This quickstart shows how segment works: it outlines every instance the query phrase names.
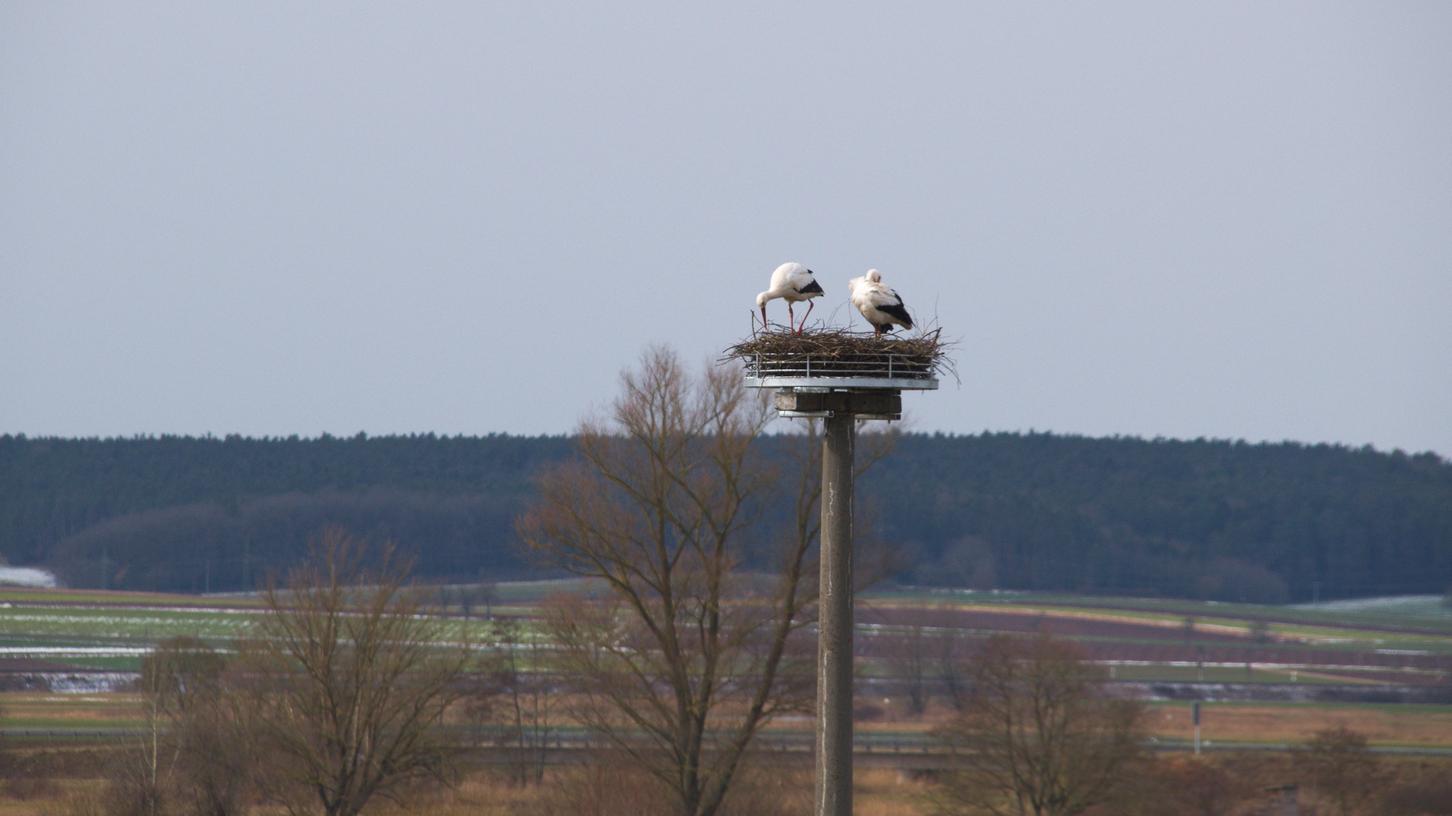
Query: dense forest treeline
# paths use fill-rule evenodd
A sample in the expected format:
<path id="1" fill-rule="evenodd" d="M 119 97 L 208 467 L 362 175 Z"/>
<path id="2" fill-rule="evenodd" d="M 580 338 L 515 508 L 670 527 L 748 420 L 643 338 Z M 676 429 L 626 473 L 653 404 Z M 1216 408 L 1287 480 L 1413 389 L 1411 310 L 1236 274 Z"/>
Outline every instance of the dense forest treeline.
<path id="1" fill-rule="evenodd" d="M 1452 465 L 1438 457 L 1332 446 L 993 433 L 967 436 L 909 435 L 858 485 L 865 514 L 894 554 L 903 580 L 971 586 L 1147 594 L 1270 602 L 1376 594 L 1442 592 L 1452 580 Z M 0 555 L 12 563 L 52 567 L 70 584 L 135 589 L 223 590 L 248 587 L 298 558 L 308 539 L 327 523 L 339 523 L 364 536 L 393 539 L 416 556 L 425 576 L 456 579 L 521 575 L 529 571 L 514 544 L 513 517 L 530 501 L 532 474 L 570 455 L 569 437 L 442 437 L 431 435 L 368 437 L 58 439 L 0 435 Z M 768 448 L 790 442 L 768 437 Z"/>

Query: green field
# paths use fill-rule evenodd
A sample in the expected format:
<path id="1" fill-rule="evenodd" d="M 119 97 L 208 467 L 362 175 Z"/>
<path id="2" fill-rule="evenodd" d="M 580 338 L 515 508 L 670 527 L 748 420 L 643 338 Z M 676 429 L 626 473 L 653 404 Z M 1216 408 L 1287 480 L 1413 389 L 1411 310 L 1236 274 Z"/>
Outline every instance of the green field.
<path id="1" fill-rule="evenodd" d="M 0 589 L 0 604 L 11 603 L 119 604 L 141 606 L 252 607 L 261 606 L 260 600 L 254 595 L 198 595 L 57 588 L 49 589 L 38 589 L 5 587 Z"/>
<path id="2" fill-rule="evenodd" d="M 1436 596 L 1415 596 L 1276 606 L 1176 599 L 1093 596 L 1035 592 L 950 590 L 922 588 L 880 590 L 863 593 L 864 598 L 904 599 L 924 602 L 937 601 L 1032 608 L 1099 609 L 1128 614 L 1139 613 L 1149 619 L 1178 620 L 1186 616 L 1247 624 L 1259 620 L 1335 628 L 1378 627 L 1452 635 L 1452 608 L 1444 607 Z"/>
<path id="3" fill-rule="evenodd" d="M 1286 649 L 1307 648 L 1364 651 L 1389 649 L 1452 654 L 1452 617 L 1436 632 L 1422 619 L 1428 599 L 1418 598 L 1403 607 L 1415 613 L 1396 619 L 1412 621 L 1405 629 L 1379 622 L 1395 617 L 1385 610 L 1397 605 L 1378 601 L 1374 611 L 1313 609 L 1145 599 L 1085 597 L 1037 593 L 967 592 L 909 589 L 865 593 L 862 600 L 864 611 L 882 603 L 893 607 L 991 609 L 1046 616 L 1145 624 L 1178 630 L 1189 617 L 1202 629 L 1245 636 L 1245 646 L 1251 646 L 1252 627 L 1265 625 L 1274 641 L 1262 647 L 1284 657 Z M 85 668 L 135 672 L 141 657 L 129 651 L 180 635 L 198 637 L 222 648 L 248 635 L 262 608 L 256 596 L 199 596 L 71 590 L 0 589 L 0 666 L 4 657 L 28 657 Z M 1113 670 L 1119 679 L 1135 680 L 1321 684 L 1374 682 L 1345 671 L 1308 673 L 1256 667 L 1248 673 L 1239 667 L 1195 667 L 1168 665 L 1117 665 Z M 556 593 L 599 591 L 587 581 L 567 580 L 500 583 L 494 586 L 494 612 L 521 618 L 522 636 L 528 643 L 541 640 L 537 605 Z M 477 617 L 463 619 L 454 605 L 442 628 L 448 641 L 489 644 L 492 624 Z M 1131 646 L 1167 642 L 1145 638 L 1085 634 L 1082 640 Z M 903 628 L 862 622 L 864 635 L 901 636 Z M 871 659 L 862 666 L 864 676 L 891 676 L 894 669 Z M 424 589 L 422 598 L 429 603 L 436 590 Z M 107 646 L 123 651 L 105 654 Z"/>
<path id="4" fill-rule="evenodd" d="M 1180 627 L 1188 617 L 1198 626 L 1216 627 L 1250 637 L 1258 625 L 1275 640 L 1312 644 L 1319 648 L 1362 651 L 1391 649 L 1452 654 L 1452 615 L 1438 617 L 1388 613 L 1381 605 L 1370 610 L 1357 608 L 1309 609 L 1302 606 L 1270 606 L 1182 600 L 1123 598 L 1038 593 L 951 591 L 921 588 L 888 590 L 863 593 L 863 602 L 877 601 L 934 607 L 981 608 L 1072 616 L 1106 616 L 1111 619 Z M 1420 596 L 1407 609 L 1425 610 L 1426 597 Z"/>

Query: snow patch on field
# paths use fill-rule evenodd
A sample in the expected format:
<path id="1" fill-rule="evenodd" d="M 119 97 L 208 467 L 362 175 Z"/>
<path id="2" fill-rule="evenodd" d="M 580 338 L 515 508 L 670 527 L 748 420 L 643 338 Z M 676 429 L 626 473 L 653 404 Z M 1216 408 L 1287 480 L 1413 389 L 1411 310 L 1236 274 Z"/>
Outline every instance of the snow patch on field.
<path id="1" fill-rule="evenodd" d="M 151 653 L 153 647 L 97 646 L 0 646 L 0 656 L 7 657 L 56 658 L 84 656 L 85 657 L 123 657 L 142 656 Z"/>
<path id="2" fill-rule="evenodd" d="M 1452 616 L 1452 611 L 1442 605 L 1442 597 L 1437 595 L 1406 595 L 1359 598 L 1324 602 L 1312 604 L 1297 604 L 1296 608 L 1320 611 L 1361 612 L 1372 612 L 1426 616 Z"/>
<path id="3" fill-rule="evenodd" d="M 112 692 L 124 689 L 138 678 L 138 673 L 108 672 L 104 673 L 47 674 L 43 676 L 52 692 L 60 694 L 92 694 L 100 692 Z"/>
<path id="4" fill-rule="evenodd" d="M 43 569 L 23 567 L 0 566 L 0 585 L 51 588 L 57 587 L 57 581 L 55 575 Z"/>

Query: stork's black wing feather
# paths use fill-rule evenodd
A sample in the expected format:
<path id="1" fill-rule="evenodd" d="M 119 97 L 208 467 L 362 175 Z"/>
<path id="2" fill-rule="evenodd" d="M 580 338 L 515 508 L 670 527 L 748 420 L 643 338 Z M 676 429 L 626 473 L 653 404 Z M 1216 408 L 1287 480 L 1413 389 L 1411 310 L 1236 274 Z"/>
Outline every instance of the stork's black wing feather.
<path id="1" fill-rule="evenodd" d="M 909 329 L 913 328 L 913 322 L 906 308 L 899 297 L 896 303 L 880 304 L 876 306 L 878 310 L 895 318 L 900 321 L 905 328 Z"/>
<path id="2" fill-rule="evenodd" d="M 812 280 L 804 286 L 797 288 L 797 292 L 802 294 L 815 293 L 824 293 L 824 291 L 820 285 L 814 280 Z"/>

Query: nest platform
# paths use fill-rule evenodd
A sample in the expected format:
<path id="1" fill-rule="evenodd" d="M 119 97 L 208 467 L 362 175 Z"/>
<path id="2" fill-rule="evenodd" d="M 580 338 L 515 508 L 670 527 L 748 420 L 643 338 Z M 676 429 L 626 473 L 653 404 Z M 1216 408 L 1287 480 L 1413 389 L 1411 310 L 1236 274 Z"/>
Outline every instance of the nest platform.
<path id="1" fill-rule="evenodd" d="M 731 347 L 725 355 L 743 363 L 747 387 L 781 388 L 821 386 L 836 389 L 932 390 L 938 388 L 938 375 L 947 363 L 945 345 L 939 341 L 937 332 L 909 338 L 881 337 L 844 331 L 818 330 L 799 335 L 786 332 L 764 332 Z"/>
<path id="2" fill-rule="evenodd" d="M 949 365 L 945 345 L 939 339 L 937 331 L 909 338 L 882 337 L 839 330 L 817 330 L 798 335 L 786 332 L 763 332 L 728 349 L 725 356 L 743 364 L 746 387 L 777 389 L 776 406 L 784 417 L 824 417 L 846 412 L 864 419 L 900 419 L 902 390 L 937 390 L 939 373 Z"/>

